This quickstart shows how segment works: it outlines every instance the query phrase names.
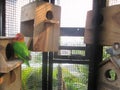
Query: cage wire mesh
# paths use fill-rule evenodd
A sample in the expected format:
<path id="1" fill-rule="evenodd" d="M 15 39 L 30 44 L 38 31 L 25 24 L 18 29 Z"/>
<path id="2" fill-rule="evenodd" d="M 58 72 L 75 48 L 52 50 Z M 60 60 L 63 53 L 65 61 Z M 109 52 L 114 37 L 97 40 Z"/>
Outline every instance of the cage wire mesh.
<path id="1" fill-rule="evenodd" d="M 65 63 L 59 64 L 56 63 L 52 66 L 54 66 L 53 75 L 53 90 L 87 90 L 88 84 L 88 69 L 89 69 L 88 65 L 76 64 L 63 64 Z"/>
<path id="2" fill-rule="evenodd" d="M 107 6 L 111 6 L 120 4 L 120 0 L 107 0 Z"/>
<path id="3" fill-rule="evenodd" d="M 42 76 L 41 77 L 42 73 L 41 75 L 42 71 L 42 66 L 41 68 L 42 64 L 42 56 L 41 52 L 31 52 L 32 60 L 31 58 L 30 63 L 31 67 L 27 68 L 29 67 L 26 67 L 26 65 L 22 64 L 22 90 L 42 90 L 41 85 L 42 87 L 41 83 L 42 84 L 41 82 Z M 31 2 L 36 1 L 34 0 L 6 0 L 6 14 L 5 12 L 6 16 L 6 33 L 5 31 L 6 36 L 15 36 L 15 34 L 20 32 L 20 26 L 21 20 L 20 22 L 21 16 L 21 7 Z"/>
<path id="4" fill-rule="evenodd" d="M 18 32 L 19 32 L 19 26 L 18 28 L 19 22 L 16 20 L 20 20 L 19 19 L 19 17 L 17 17 L 18 13 L 16 9 L 17 5 L 16 6 L 17 1 L 15 0 L 6 0 L 6 36 L 12 36 Z M 18 19 L 17 19 L 17 18 L 18 18 Z"/>
<path id="5" fill-rule="evenodd" d="M 6 0 L 6 7 L 5 5 L 6 9 L 6 33 L 5 31 L 7 37 L 8 36 L 13 36 L 17 33 L 20 32 L 20 26 L 21 12 L 21 7 L 24 6 L 24 5 L 34 1 L 36 0 Z"/>
<path id="6" fill-rule="evenodd" d="M 52 90 L 87 90 L 88 88 L 88 81 L 89 65 L 87 64 L 77 64 L 62 63 L 58 64 L 60 63 L 54 63 L 53 66 L 53 83 Z M 63 56 L 85 56 L 85 50 L 76 50 L 75 48 L 78 47 L 86 47 L 86 44 L 84 42 L 84 36 L 73 36 L 66 34 L 69 36 L 60 36 L 60 47 L 63 47 L 65 48 L 63 49 L 60 48 L 59 51 L 58 55 Z M 56 0 L 56 4 L 61 6 L 61 1 L 65 2 L 63 1 L 65 0 Z M 75 27 L 73 28 L 77 28 L 74 30 L 79 30 L 79 28 Z M 74 14 L 73 17 L 70 18 L 74 18 L 76 17 Z M 71 49 L 69 49 L 69 48 L 73 47 L 75 47 Z M 71 22 L 73 21 L 68 21 L 68 23 Z M 74 7 L 72 7 L 73 9 L 74 11 Z M 68 25 L 67 27 L 64 28 L 67 28 L 68 27 L 69 29 Z M 61 8 L 64 9 L 64 7 Z M 68 3 L 69 5 L 69 0 Z M 71 8 L 70 10 L 72 11 Z M 72 63 L 72 61 L 70 62 Z M 67 5 L 66 6 L 67 8 Z M 62 16 L 61 17 L 62 19 Z"/>
<path id="7" fill-rule="evenodd" d="M 70 47 L 68 46 L 72 47 L 70 46 L 77 47 L 81 47 L 79 46 L 84 47 L 86 46 L 84 42 L 84 37 L 82 36 L 61 36 L 60 39 L 60 46 L 65 46 Z M 64 49 L 66 50 L 62 49 L 61 49 L 59 54 L 62 55 L 69 55 L 67 56 L 76 55 L 80 55 L 85 56 L 85 50 L 76 50 L 72 49 L 74 50 L 70 50 Z"/>
<path id="8" fill-rule="evenodd" d="M 52 90 L 87 90 L 88 88 L 88 79 L 89 65 L 85 64 L 84 65 L 80 64 L 72 64 L 64 63 L 58 64 L 60 63 L 54 63 L 53 66 L 53 83 Z M 86 46 L 84 42 L 84 37 L 76 36 L 61 36 L 60 39 L 60 46 L 72 47 L 84 47 Z M 59 54 L 61 56 L 73 56 L 71 55 L 85 56 L 85 50 L 74 50 L 74 48 L 72 50 L 66 49 L 60 49 Z"/>
<path id="9" fill-rule="evenodd" d="M 75 64 L 68 64 L 60 63 L 62 64 L 56 63 L 52 66 L 54 67 L 53 70 L 53 90 L 87 90 L 88 78 L 88 73 L 89 65 Z M 60 39 L 60 46 L 76 46 L 74 47 L 81 46 L 85 46 L 85 45 L 82 40 L 84 40 L 79 38 L 85 38 L 83 37 L 73 37 L 61 36 Z M 81 55 L 80 51 L 78 50 L 60 50 L 60 55 L 65 55 L 69 56 L 73 54 Z M 120 4 L 120 0 L 107 0 L 107 6 L 110 6 Z M 105 58 L 109 57 L 109 55 L 105 54 L 104 54 L 103 58 Z M 56 0 L 59 2 L 58 6 L 60 3 L 60 0 Z M 103 49 L 103 52 L 105 52 L 104 50 L 107 48 L 105 47 L 104 47 L 105 49 Z"/>
<path id="10" fill-rule="evenodd" d="M 70 64 L 64 64 L 64 63 L 59 65 L 58 63 L 56 64 L 54 64 L 53 75 L 53 90 L 59 90 L 61 84 L 60 84 L 59 80 L 60 80 L 63 86 L 61 86 L 68 89 L 66 90 L 87 90 L 88 69 L 88 65 Z M 42 90 L 41 86 L 42 82 L 41 78 L 42 66 L 41 59 L 42 57 L 41 52 L 35 53 L 37 52 L 31 52 L 32 57 L 31 64 L 32 67 L 28 68 L 27 69 L 25 65 L 22 65 L 23 68 L 22 73 L 22 84 L 23 90 Z M 17 33 L 20 32 L 20 24 L 21 12 L 21 8 L 22 6 L 31 2 L 36 1 L 34 0 L 6 0 L 6 36 L 13 36 Z M 65 40 L 66 37 L 61 37 L 60 45 L 63 46 L 76 46 L 74 47 L 81 46 L 85 46 L 84 42 L 83 44 L 83 38 L 85 37 L 69 37 L 68 36 L 69 40 L 68 39 Z M 84 52 L 80 52 L 80 50 L 67 50 L 69 51 L 64 50 L 60 50 L 61 54 L 65 55 L 71 55 L 75 54 L 80 55 L 85 53 L 85 50 Z M 60 0 L 57 1 L 60 3 Z M 67 42 L 66 42 L 67 40 L 69 41 Z M 86 75 L 86 77 L 83 76 Z M 63 78 L 58 78 L 61 77 Z M 85 79 L 80 79 L 83 78 Z M 59 74 L 60 73 L 62 74 Z M 60 75 L 62 76 L 59 76 Z M 71 81 L 73 82 L 70 82 Z"/>

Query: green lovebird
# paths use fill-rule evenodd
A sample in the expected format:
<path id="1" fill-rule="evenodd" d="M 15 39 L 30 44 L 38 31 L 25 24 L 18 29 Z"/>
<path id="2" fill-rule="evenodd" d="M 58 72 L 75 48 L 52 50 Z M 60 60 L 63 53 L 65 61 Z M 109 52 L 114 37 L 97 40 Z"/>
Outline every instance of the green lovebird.
<path id="1" fill-rule="evenodd" d="M 29 68 L 30 66 L 29 62 L 30 58 L 30 51 L 29 51 L 27 46 L 25 42 L 24 41 L 24 35 L 20 33 L 16 34 L 16 35 L 13 41 L 13 46 L 14 52 L 17 57 L 23 61 L 23 63 L 25 63 Z"/>

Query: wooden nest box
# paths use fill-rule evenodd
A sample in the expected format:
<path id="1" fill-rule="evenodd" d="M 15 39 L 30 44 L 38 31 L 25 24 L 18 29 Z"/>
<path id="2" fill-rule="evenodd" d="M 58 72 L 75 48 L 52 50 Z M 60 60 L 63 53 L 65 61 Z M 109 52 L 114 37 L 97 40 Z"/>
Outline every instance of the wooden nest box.
<path id="1" fill-rule="evenodd" d="M 119 78 L 120 74 L 120 56 L 114 56 L 109 59 L 104 61 L 100 64 L 99 72 L 99 76 L 98 83 L 99 81 L 98 86 L 98 90 L 120 90 L 120 76 Z"/>
<path id="2" fill-rule="evenodd" d="M 37 8 L 36 6 L 35 15 L 34 30 L 33 43 L 33 47 L 35 51 L 46 51 L 44 52 L 51 51 L 58 51 L 59 42 L 60 26 L 60 7 L 58 6 L 56 6 L 52 4 L 43 2 L 44 3 L 41 3 Z"/>
<path id="3" fill-rule="evenodd" d="M 103 45 L 112 45 L 116 42 L 120 42 L 120 5 L 113 5 L 115 6 L 111 6 L 101 9 L 101 11 L 98 19 L 100 19 L 99 26 L 97 30 L 96 31 L 98 30 L 100 33 L 100 44 Z M 94 21 L 94 12 L 96 11 L 90 10 L 92 11 L 88 11 L 87 16 L 85 31 L 85 35 L 84 33 L 85 38 L 84 40 L 86 44 L 92 44 L 93 42 L 93 35 L 94 29 L 93 31 L 94 27 L 93 23 Z"/>
<path id="4" fill-rule="evenodd" d="M 12 44 L 13 38 L 7 37 L 0 37 L 0 90 L 21 90 L 21 66 L 22 62 L 17 60 L 15 60 L 14 55 L 14 51 L 12 47 Z"/>
<path id="5" fill-rule="evenodd" d="M 7 37 L 0 37 L 0 52 L 3 56 L 3 57 L 6 61 L 14 57 L 14 51 L 12 46 L 12 42 L 13 38 Z"/>
<path id="6" fill-rule="evenodd" d="M 36 2 L 38 1 L 31 3 L 22 7 L 21 26 L 21 32 L 26 36 L 34 37 L 33 38 L 33 50 L 36 51 L 41 51 L 45 52 L 52 51 L 58 51 L 59 42 L 60 26 L 60 12 L 61 8 L 58 6 L 51 4 L 47 2 L 39 1 L 40 2 Z"/>

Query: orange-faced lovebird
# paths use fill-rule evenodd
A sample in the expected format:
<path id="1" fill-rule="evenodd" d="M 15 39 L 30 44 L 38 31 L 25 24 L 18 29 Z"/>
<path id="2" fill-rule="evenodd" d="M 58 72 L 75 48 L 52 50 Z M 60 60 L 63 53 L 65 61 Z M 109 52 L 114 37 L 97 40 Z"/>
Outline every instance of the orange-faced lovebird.
<path id="1" fill-rule="evenodd" d="M 23 61 L 23 63 L 25 63 L 29 68 L 30 66 L 29 62 L 30 58 L 30 51 L 29 51 L 27 46 L 25 42 L 24 41 L 24 35 L 20 33 L 16 34 L 16 35 L 13 41 L 13 46 L 14 52 L 17 57 Z"/>

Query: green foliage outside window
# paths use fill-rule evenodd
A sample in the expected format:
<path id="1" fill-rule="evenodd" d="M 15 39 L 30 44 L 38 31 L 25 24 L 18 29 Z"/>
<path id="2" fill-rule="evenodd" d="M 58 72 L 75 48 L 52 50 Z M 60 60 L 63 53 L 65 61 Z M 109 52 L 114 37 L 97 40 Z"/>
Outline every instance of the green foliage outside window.
<path id="1" fill-rule="evenodd" d="M 71 73 L 71 71 L 67 68 L 63 67 L 60 65 L 62 69 L 62 77 L 64 82 L 67 89 L 68 90 L 87 90 L 88 79 L 88 75 L 89 71 L 88 73 L 89 66 L 87 65 L 82 65 L 76 64 L 78 65 L 72 64 L 74 68 L 75 66 L 76 70 L 76 72 L 80 75 L 78 76 L 77 76 Z M 23 90 L 42 90 L 42 67 L 40 66 L 38 67 L 33 67 L 27 68 L 23 68 L 22 73 L 22 86 Z M 55 68 L 54 66 L 53 73 L 53 90 L 57 90 L 58 88 L 58 66 L 56 66 Z M 110 55 L 106 53 L 106 48 L 107 48 L 109 47 L 104 47 L 103 52 L 103 60 L 109 57 Z M 41 62 L 41 57 L 39 53 L 38 55 L 40 56 L 32 59 L 35 59 L 35 63 Z"/>
<path id="2" fill-rule="evenodd" d="M 24 68 L 22 71 L 22 90 L 43 90 L 41 89 L 42 85 L 41 87 L 42 83 L 42 77 L 41 79 L 42 75 L 41 77 L 42 73 L 41 67 L 37 68 L 31 67 L 27 68 Z"/>

